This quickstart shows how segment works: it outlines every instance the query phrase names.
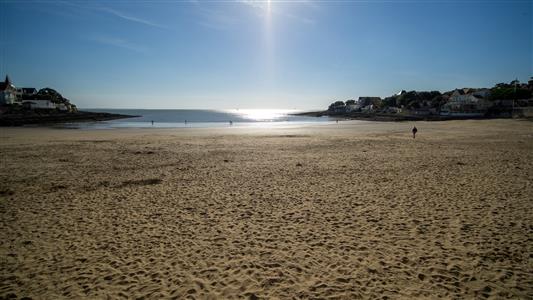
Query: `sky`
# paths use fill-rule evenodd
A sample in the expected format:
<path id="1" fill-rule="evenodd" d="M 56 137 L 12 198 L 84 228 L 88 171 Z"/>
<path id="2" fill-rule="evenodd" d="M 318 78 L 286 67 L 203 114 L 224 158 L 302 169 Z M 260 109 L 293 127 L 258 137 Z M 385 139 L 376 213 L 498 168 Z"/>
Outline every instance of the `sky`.
<path id="1" fill-rule="evenodd" d="M 306 0 L 284 1 L 123 0 L 96 1 L 54 0 L 0 0 L 0 77 L 8 74 L 17 87 L 54 88 L 81 108 L 150 108 L 223 109 L 248 108 L 325 109 L 332 101 L 354 99 L 360 96 L 389 96 L 401 90 L 438 90 L 442 92 L 463 87 L 490 87 L 499 82 L 508 82 L 517 78 L 524 83 L 533 75 L 533 1 L 431 1 L 320 1 Z"/>

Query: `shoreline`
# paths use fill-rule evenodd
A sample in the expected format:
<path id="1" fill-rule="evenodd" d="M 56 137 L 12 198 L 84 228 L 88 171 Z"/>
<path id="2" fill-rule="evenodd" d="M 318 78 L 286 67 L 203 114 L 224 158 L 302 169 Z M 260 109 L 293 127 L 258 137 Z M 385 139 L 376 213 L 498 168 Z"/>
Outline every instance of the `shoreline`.
<path id="1" fill-rule="evenodd" d="M 295 113 L 291 115 L 297 116 L 320 117 L 341 118 L 353 120 L 379 121 L 388 122 L 422 121 L 428 121 L 432 122 L 439 121 L 466 120 L 484 120 L 507 119 L 514 119 L 509 116 L 452 116 L 430 115 L 419 115 L 421 116 L 413 115 L 392 114 L 376 113 L 331 113 L 327 111 L 311 111 L 309 112 Z M 527 117 L 521 117 L 520 119 L 532 119 Z"/>
<path id="2" fill-rule="evenodd" d="M 98 112 L 78 111 L 80 112 L 66 113 L 36 113 L 6 114 L 0 115 L 0 127 L 14 127 L 28 125 L 46 125 L 73 122 L 81 122 L 104 121 L 129 118 L 134 118 L 139 116 Z"/>

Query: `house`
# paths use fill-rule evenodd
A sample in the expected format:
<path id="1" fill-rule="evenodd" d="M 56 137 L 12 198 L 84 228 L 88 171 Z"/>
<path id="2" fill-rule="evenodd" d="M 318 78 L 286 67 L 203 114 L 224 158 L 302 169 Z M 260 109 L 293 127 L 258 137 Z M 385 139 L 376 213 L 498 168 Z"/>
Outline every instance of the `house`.
<path id="1" fill-rule="evenodd" d="M 477 90 L 473 89 L 460 89 L 454 91 L 449 98 L 449 101 L 440 108 L 440 115 L 449 116 L 484 116 L 491 104 L 488 100 L 488 96 L 490 95 L 490 90 L 486 89 L 481 89 Z M 465 93 L 466 90 L 469 93 Z"/>
<path id="2" fill-rule="evenodd" d="M 449 98 L 450 101 L 454 101 L 461 102 L 468 101 L 468 99 L 472 96 L 482 99 L 488 99 L 490 96 L 490 89 L 484 88 L 480 89 L 465 88 L 461 89 L 457 89 L 453 91 Z"/>
<path id="3" fill-rule="evenodd" d="M 379 97 L 359 97 L 357 103 L 360 107 L 361 111 L 365 112 L 369 112 L 373 111 L 375 107 L 379 107 L 380 103 L 381 105 L 382 99 Z"/>
<path id="4" fill-rule="evenodd" d="M 17 103 L 16 89 L 14 85 L 11 82 L 8 76 L 6 75 L 4 82 L 0 82 L 0 105 L 3 104 L 11 105 Z"/>
<path id="5" fill-rule="evenodd" d="M 49 100 L 22 100 L 22 105 L 27 107 L 28 108 L 33 110 L 36 109 L 48 109 L 48 110 L 57 108 L 56 104 Z"/>
<path id="6" fill-rule="evenodd" d="M 408 92 L 404 91 L 406 90 L 402 90 L 398 92 L 394 95 L 396 96 L 400 96 Z"/>
<path id="7" fill-rule="evenodd" d="M 38 91 L 37 89 L 30 87 L 16 88 L 11 82 L 8 76 L 6 75 L 5 81 L 0 83 L 0 105 L 11 105 L 15 104 L 19 105 L 23 105 L 24 108 L 34 110 L 57 110 L 65 112 L 77 112 L 76 106 L 67 99 L 63 97 L 56 91 L 49 88 L 45 88 Z M 0 108 L 2 110 L 8 110 L 8 107 Z"/>
<path id="8" fill-rule="evenodd" d="M 16 93 L 18 100 L 31 98 L 38 93 L 37 89 L 33 88 L 29 88 L 25 87 L 26 88 L 19 88 L 15 89 L 18 91 Z"/>

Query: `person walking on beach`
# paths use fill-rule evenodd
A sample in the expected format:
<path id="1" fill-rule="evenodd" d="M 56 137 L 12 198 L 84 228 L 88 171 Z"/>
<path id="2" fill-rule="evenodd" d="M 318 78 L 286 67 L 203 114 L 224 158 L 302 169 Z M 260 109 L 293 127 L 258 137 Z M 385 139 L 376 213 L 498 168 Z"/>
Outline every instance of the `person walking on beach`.
<path id="1" fill-rule="evenodd" d="M 415 125 L 412 130 L 413 138 L 413 140 L 416 136 L 416 134 L 418 130 Z"/>
<path id="2" fill-rule="evenodd" d="M 151 123 L 152 127 L 154 125 L 154 121 L 152 119 Z"/>

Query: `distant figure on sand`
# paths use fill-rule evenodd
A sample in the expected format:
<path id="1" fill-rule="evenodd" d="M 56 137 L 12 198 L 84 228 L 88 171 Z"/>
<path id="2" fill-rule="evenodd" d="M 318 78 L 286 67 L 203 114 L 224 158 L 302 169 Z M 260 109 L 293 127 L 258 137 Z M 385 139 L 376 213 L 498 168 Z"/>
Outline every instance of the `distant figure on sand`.
<path id="1" fill-rule="evenodd" d="M 233 124 L 233 123 L 230 119 L 229 124 L 231 127 Z"/>
<path id="2" fill-rule="evenodd" d="M 152 127 L 154 125 L 154 121 L 152 119 L 151 123 Z"/>
<path id="3" fill-rule="evenodd" d="M 413 138 L 417 137 L 416 136 L 417 131 L 418 131 L 415 125 L 412 130 Z"/>

